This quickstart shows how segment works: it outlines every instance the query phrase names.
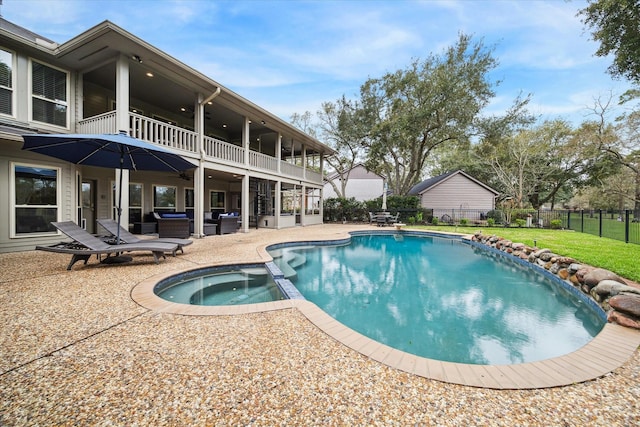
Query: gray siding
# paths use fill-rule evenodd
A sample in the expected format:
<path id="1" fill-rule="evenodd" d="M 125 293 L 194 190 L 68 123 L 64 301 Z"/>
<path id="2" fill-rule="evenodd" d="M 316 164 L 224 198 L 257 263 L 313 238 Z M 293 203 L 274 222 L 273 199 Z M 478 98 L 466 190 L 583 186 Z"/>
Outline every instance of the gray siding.
<path id="1" fill-rule="evenodd" d="M 460 174 L 456 174 L 421 194 L 421 204 L 423 208 L 436 209 L 470 209 L 487 211 L 494 208 L 494 193 L 472 181 Z"/>

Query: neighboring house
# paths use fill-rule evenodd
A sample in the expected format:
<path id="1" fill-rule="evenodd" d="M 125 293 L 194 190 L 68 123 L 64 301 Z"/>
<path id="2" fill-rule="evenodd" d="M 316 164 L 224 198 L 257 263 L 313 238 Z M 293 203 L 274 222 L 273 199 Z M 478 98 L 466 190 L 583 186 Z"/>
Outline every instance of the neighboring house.
<path id="1" fill-rule="evenodd" d="M 496 197 L 499 193 L 495 190 L 462 171 L 458 170 L 428 179 L 414 186 L 407 194 L 418 196 L 420 200 L 420 206 L 426 209 L 433 209 L 433 215 L 440 218 L 446 215 L 453 220 L 464 218 L 471 220 L 483 219 L 487 212 L 495 208 Z"/>
<path id="2" fill-rule="evenodd" d="M 118 176 L 116 171 L 104 168 L 81 166 L 21 150 L 25 133 L 117 133 L 123 129 L 132 136 L 178 153 L 199 167 L 184 175 L 158 172 L 126 171 L 123 180 L 122 222 L 134 228 L 153 210 L 189 212 L 194 218 L 194 235 L 203 236 L 205 212 L 236 212 L 242 216 L 242 230 L 252 227 L 280 228 L 322 223 L 323 161 L 335 151 L 267 111 L 107 20 L 60 45 L 0 17 L 0 216 L 5 219 L 0 226 L 0 252 L 20 251 L 60 241 L 61 237 L 49 222 L 71 220 L 86 227 L 89 232 L 98 232 L 95 219 L 115 216 L 114 188 Z"/>
<path id="3" fill-rule="evenodd" d="M 324 199 L 339 197 L 330 182 L 334 182 L 338 189 L 342 188 L 341 181 L 346 179 L 345 198 L 354 198 L 359 201 L 363 201 L 375 199 L 381 197 L 384 190 L 384 178 L 378 174 L 368 171 L 362 164 L 358 164 L 344 174 L 336 173 L 330 176 L 326 177 L 323 189 L 323 195 Z"/>

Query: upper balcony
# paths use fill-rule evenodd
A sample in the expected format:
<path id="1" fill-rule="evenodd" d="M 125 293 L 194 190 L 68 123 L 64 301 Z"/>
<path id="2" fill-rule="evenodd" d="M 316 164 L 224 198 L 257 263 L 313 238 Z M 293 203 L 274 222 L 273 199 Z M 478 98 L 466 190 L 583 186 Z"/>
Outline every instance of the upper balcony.
<path id="1" fill-rule="evenodd" d="M 301 160 L 300 152 L 291 151 L 291 155 L 283 161 L 274 156 L 249 149 L 248 158 L 248 164 L 245 160 L 245 149 L 240 145 L 223 141 L 217 138 L 204 135 L 202 149 L 205 161 L 257 171 L 271 173 L 298 180 L 302 180 L 321 185 L 323 180 L 322 174 L 308 167 L 302 167 L 292 162 Z M 147 117 L 137 113 L 129 112 L 129 127 L 130 135 L 137 138 L 151 143 L 161 145 L 179 151 L 188 158 L 200 159 L 197 133 L 193 131 L 160 120 Z M 84 119 L 78 122 L 77 131 L 81 133 L 118 133 L 115 110 Z M 268 138 L 263 134 L 262 138 L 256 137 L 256 143 Z M 260 148 L 262 144 L 255 144 Z"/>

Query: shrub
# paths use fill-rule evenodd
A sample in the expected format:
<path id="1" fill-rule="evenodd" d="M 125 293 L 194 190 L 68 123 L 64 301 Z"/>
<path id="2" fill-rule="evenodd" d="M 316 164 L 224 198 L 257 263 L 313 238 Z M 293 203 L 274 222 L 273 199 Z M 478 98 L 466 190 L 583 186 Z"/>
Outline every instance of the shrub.
<path id="1" fill-rule="evenodd" d="M 558 219 L 555 219 L 550 221 L 550 225 L 551 229 L 561 229 L 562 227 L 562 220 Z"/>
<path id="2" fill-rule="evenodd" d="M 465 218 L 461 218 L 460 221 L 460 225 L 464 226 L 468 225 L 469 220 Z"/>
<path id="3" fill-rule="evenodd" d="M 516 218 L 515 221 L 516 225 L 521 228 L 525 226 L 526 224 L 526 220 L 520 218 Z"/>
<path id="4" fill-rule="evenodd" d="M 439 220 L 436 216 L 432 217 L 431 224 L 433 225 L 437 225 L 439 224 Z"/>
<path id="5" fill-rule="evenodd" d="M 342 198 L 330 198 L 325 200 L 323 204 L 324 210 L 324 220 L 328 222 L 359 221 L 368 220 L 368 215 L 364 203 L 357 201 L 354 197 L 346 199 Z"/>
<path id="6" fill-rule="evenodd" d="M 504 222 L 504 215 L 502 211 L 495 209 L 490 211 L 486 213 L 487 220 L 492 219 L 494 220 L 494 224 L 496 223 L 500 223 Z"/>
<path id="7" fill-rule="evenodd" d="M 413 216 L 410 216 L 408 219 L 409 224 L 415 224 L 416 220 L 417 219 Z"/>
<path id="8" fill-rule="evenodd" d="M 490 218 L 487 219 L 487 223 L 489 227 L 491 227 L 495 226 L 496 221 L 495 219 L 490 217 Z"/>
<path id="9" fill-rule="evenodd" d="M 424 212 L 420 211 L 416 213 L 414 220 L 418 223 L 422 223 L 423 221 L 423 213 Z"/>

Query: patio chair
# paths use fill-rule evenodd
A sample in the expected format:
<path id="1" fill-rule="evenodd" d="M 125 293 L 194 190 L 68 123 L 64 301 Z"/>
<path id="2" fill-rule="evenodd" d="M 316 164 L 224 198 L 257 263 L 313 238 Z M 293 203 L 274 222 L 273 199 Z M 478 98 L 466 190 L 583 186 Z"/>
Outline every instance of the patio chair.
<path id="1" fill-rule="evenodd" d="M 128 244 L 112 245 L 94 236 L 76 224 L 70 221 L 63 222 L 51 222 L 55 227 L 74 241 L 72 242 L 62 242 L 58 244 L 50 246 L 36 246 L 36 250 L 72 254 L 72 258 L 66 270 L 71 270 L 72 266 L 78 261 L 83 260 L 86 265 L 91 255 L 96 255 L 101 263 L 108 263 L 112 259 L 111 255 L 118 255 L 124 252 L 143 251 L 151 251 L 157 265 L 160 257 L 165 258 L 165 253 L 169 252 L 174 254 L 178 247 L 176 244 L 163 243 L 147 244 Z M 102 260 L 100 255 L 107 255 L 106 259 Z"/>
<path id="2" fill-rule="evenodd" d="M 117 221 L 107 218 L 102 219 L 97 219 L 97 223 L 107 231 L 113 235 L 114 237 L 118 235 L 118 228 L 120 228 L 119 235 L 120 240 L 124 243 L 133 244 L 144 244 L 167 243 L 177 245 L 179 250 L 184 253 L 183 247 L 191 244 L 194 242 L 189 239 L 173 238 L 163 238 L 141 239 L 131 233 L 123 227 L 118 225 Z"/>

